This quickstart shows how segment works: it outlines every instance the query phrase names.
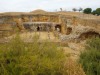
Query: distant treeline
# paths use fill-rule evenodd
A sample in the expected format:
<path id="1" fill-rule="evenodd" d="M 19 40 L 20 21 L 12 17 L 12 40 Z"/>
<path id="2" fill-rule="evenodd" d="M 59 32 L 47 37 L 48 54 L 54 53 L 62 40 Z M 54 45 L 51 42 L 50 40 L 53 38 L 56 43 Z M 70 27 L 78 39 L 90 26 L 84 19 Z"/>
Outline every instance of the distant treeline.
<path id="1" fill-rule="evenodd" d="M 76 9 L 78 8 L 73 8 L 72 11 L 76 12 L 77 11 L 82 12 L 86 14 L 91 14 L 99 16 L 100 14 L 100 8 L 96 8 L 94 11 L 92 8 L 86 8 L 84 9 L 80 7 L 81 8 Z M 61 8 L 60 7 L 60 11 L 67 11 L 65 10 L 64 10 Z"/>
<path id="2" fill-rule="evenodd" d="M 88 8 L 82 9 L 84 8 L 80 8 L 78 9 L 74 8 L 72 9 L 75 13 L 75 11 L 79 11 L 80 12 L 81 11 L 86 14 L 91 14 L 99 16 L 100 14 L 100 8 L 98 8 L 95 10 L 91 9 L 93 8 Z"/>
<path id="3" fill-rule="evenodd" d="M 92 10 L 92 8 L 87 8 L 83 10 L 83 13 L 89 14 L 98 15 L 99 17 L 100 13 L 100 8 L 95 9 L 97 10 Z"/>

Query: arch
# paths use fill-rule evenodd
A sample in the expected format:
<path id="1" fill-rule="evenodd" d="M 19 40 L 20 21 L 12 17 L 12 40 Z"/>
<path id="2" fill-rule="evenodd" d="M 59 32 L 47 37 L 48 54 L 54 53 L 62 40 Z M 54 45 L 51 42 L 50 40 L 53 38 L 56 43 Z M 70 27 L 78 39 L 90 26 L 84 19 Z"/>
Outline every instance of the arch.
<path id="1" fill-rule="evenodd" d="M 38 31 L 40 31 L 40 27 L 38 25 L 37 30 Z"/>
<path id="2" fill-rule="evenodd" d="M 30 30 L 31 29 L 29 24 L 24 24 L 24 28 L 28 30 Z"/>
<path id="3" fill-rule="evenodd" d="M 56 31 L 61 32 L 61 25 L 56 25 L 55 28 Z"/>
<path id="4" fill-rule="evenodd" d="M 90 31 L 88 32 L 83 33 L 78 37 L 83 40 L 84 40 L 88 38 L 99 37 L 100 39 L 100 34 L 98 32 Z"/>
<path id="5" fill-rule="evenodd" d="M 67 33 L 65 34 L 69 35 L 72 31 L 72 28 L 68 27 L 67 29 Z"/>

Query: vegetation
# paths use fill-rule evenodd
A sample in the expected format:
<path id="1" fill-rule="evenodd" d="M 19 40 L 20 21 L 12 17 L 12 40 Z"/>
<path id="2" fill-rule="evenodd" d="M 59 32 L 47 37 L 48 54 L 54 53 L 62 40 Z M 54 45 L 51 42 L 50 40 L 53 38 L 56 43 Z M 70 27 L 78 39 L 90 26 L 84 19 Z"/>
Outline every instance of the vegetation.
<path id="1" fill-rule="evenodd" d="M 60 11 L 63 11 L 62 7 L 61 9 L 60 7 Z"/>
<path id="2" fill-rule="evenodd" d="M 14 39 L 11 40 L 11 42 L 4 44 L 0 44 L 0 75 L 85 75 L 85 74 L 81 66 L 70 59 L 68 59 L 68 55 L 64 54 L 63 50 L 53 43 L 47 42 L 48 41 L 42 42 L 43 43 L 38 42 L 38 36 L 36 36 L 33 38 L 33 42 L 29 44 L 30 43 L 27 43 L 23 42 L 19 36 L 18 34 Z"/>
<path id="3" fill-rule="evenodd" d="M 34 38 L 34 42 L 30 44 L 27 44 L 22 41 L 19 36 L 15 37 L 9 44 L 5 44 L 0 46 L 0 75 L 60 75 L 62 74 L 62 70 L 65 58 L 64 54 L 62 50 L 57 50 L 57 46 L 55 44 L 47 42 L 41 43 L 39 43 L 35 40 L 37 40 L 37 37 Z"/>
<path id="4" fill-rule="evenodd" d="M 100 15 L 100 8 L 97 8 L 96 10 L 96 14 L 99 15 Z"/>
<path id="5" fill-rule="evenodd" d="M 96 10 L 93 10 L 92 14 L 95 15 L 96 15 Z"/>
<path id="6" fill-rule="evenodd" d="M 100 8 L 96 8 L 98 9 L 92 11 L 92 8 L 87 8 L 83 10 L 83 13 L 88 14 L 98 15 L 99 17 L 100 13 Z"/>
<path id="7" fill-rule="evenodd" d="M 83 10 L 83 13 L 87 14 L 91 14 L 92 10 L 91 8 L 87 8 Z"/>
<path id="8" fill-rule="evenodd" d="M 80 63 L 81 63 L 83 67 L 85 72 L 86 72 L 86 75 L 100 75 L 100 38 L 94 38 L 90 40 L 87 42 L 88 47 L 87 45 L 86 48 L 86 50 L 85 51 L 81 53 L 80 58 Z"/>
<path id="9" fill-rule="evenodd" d="M 74 12 L 78 10 L 75 8 L 72 9 Z"/>
<path id="10" fill-rule="evenodd" d="M 78 10 L 80 13 L 83 9 L 84 8 L 79 8 Z"/>
<path id="11" fill-rule="evenodd" d="M 85 72 L 84 72 L 82 67 L 81 64 L 79 64 L 71 59 L 72 58 L 68 58 L 66 63 L 64 64 L 64 68 L 63 75 L 86 75 Z"/>
<path id="12" fill-rule="evenodd" d="M 98 8 L 91 13 L 94 15 L 100 15 L 100 8 Z"/>

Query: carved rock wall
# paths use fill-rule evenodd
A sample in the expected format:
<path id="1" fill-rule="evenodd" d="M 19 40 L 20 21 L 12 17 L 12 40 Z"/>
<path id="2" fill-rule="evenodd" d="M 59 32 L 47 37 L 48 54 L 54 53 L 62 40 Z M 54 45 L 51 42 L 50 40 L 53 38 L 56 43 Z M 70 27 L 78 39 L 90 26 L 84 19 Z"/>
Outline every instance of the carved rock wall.
<path id="1" fill-rule="evenodd" d="M 11 15 L 0 15 L 0 31 L 5 32 L 5 31 L 9 31 L 13 30 L 11 31 L 18 29 L 21 31 L 21 30 L 25 30 L 24 26 L 23 25 L 24 22 L 51 22 L 60 24 L 61 28 L 61 33 L 67 35 L 65 34 L 69 34 L 68 37 L 70 34 L 70 33 L 74 35 L 73 33 L 74 31 L 78 32 L 77 29 L 74 29 L 80 26 L 86 27 L 88 26 L 89 28 L 93 27 L 91 28 L 98 30 L 95 32 L 100 32 L 100 21 L 98 20 L 88 19 L 84 19 L 77 17 L 65 15 L 57 14 L 35 14 L 37 13 L 33 14 L 29 13 L 30 14 L 25 14 L 13 15 L 9 14 Z M 72 28 L 71 31 L 68 29 Z"/>

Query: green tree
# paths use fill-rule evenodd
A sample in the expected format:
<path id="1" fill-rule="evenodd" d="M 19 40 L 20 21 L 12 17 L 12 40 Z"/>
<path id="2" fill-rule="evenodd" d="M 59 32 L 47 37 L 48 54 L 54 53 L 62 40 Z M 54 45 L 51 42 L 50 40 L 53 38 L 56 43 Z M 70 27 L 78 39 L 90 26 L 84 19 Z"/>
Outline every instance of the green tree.
<path id="1" fill-rule="evenodd" d="M 96 10 L 95 9 L 92 13 L 94 16 L 96 14 Z"/>
<path id="2" fill-rule="evenodd" d="M 78 10 L 75 8 L 72 9 L 74 12 Z"/>
<path id="3" fill-rule="evenodd" d="M 97 8 L 96 10 L 96 14 L 99 15 L 100 15 L 100 8 Z"/>
<path id="4" fill-rule="evenodd" d="M 84 8 L 79 8 L 78 12 L 79 11 L 80 13 L 83 9 Z"/>
<path id="5" fill-rule="evenodd" d="M 87 8 L 83 10 L 83 13 L 87 14 L 91 14 L 92 10 L 91 8 Z"/>
<path id="6" fill-rule="evenodd" d="M 61 9 L 60 7 L 60 11 L 63 11 L 62 7 Z"/>

